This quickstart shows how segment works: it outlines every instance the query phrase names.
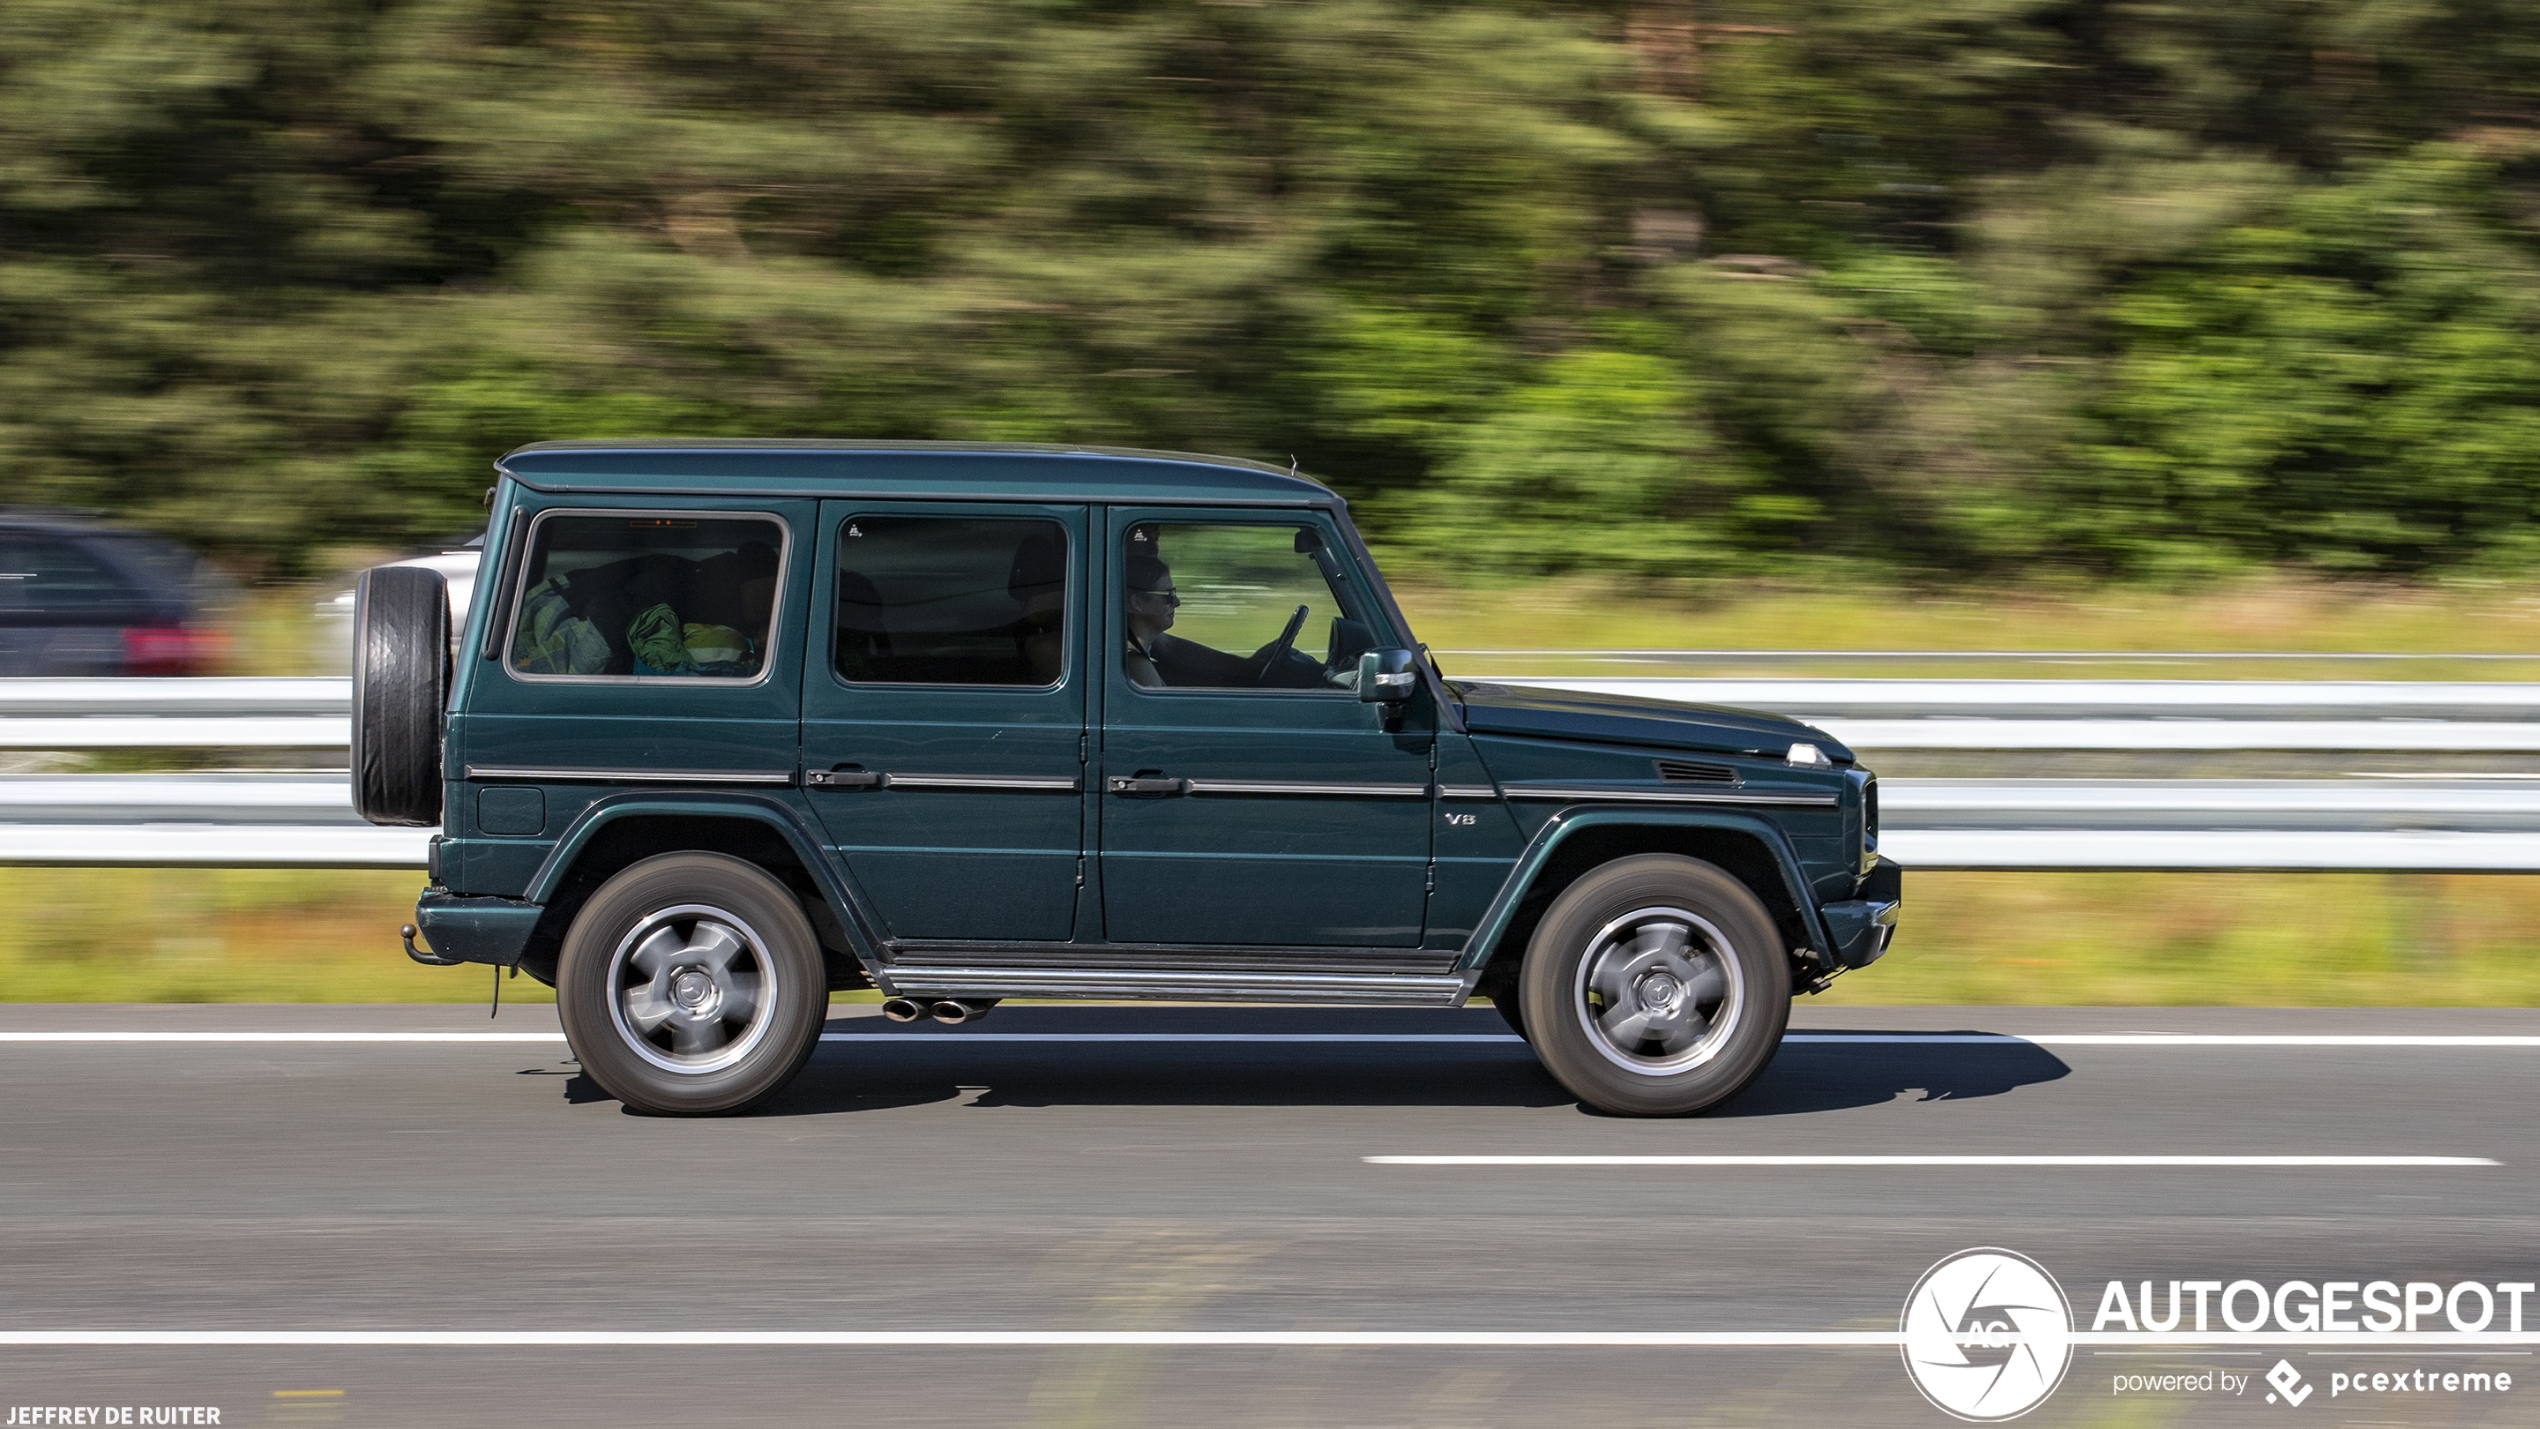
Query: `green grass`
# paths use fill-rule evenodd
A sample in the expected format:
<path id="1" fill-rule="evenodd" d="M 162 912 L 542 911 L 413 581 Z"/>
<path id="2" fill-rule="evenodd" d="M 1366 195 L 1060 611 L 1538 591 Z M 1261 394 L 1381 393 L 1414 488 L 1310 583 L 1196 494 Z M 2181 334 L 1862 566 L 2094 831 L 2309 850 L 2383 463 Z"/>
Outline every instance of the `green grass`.
<path id="1" fill-rule="evenodd" d="M 1894 946 L 1881 962 L 1838 979 L 1823 1001 L 1851 1004 L 2207 1005 L 2278 1006 L 2540 1006 L 2540 962 L 2532 957 L 2540 877 L 2412 874 L 1909 873 L 1904 914 Z"/>
<path id="2" fill-rule="evenodd" d="M 2463 582 L 2435 586 L 2324 583 L 2281 576 L 2257 576 L 2195 589 L 2116 587 L 1933 592 L 1874 586 L 1826 590 L 1749 587 L 1670 592 L 1589 579 L 1488 589 L 1412 578 L 1396 583 L 1418 637 L 1443 653 L 1450 674 L 1562 673 L 1601 667 L 1539 655 L 1497 656 L 1465 652 L 1663 649 L 2216 652 L 2214 659 L 2189 663 L 1887 662 L 1842 661 L 1803 673 L 2181 677 L 2529 679 L 2540 673 L 2540 587 Z M 2230 652 L 2503 653 L 2532 663 L 2422 660 L 2362 668 L 2342 662 L 2231 662 Z M 1790 671 L 1795 667 L 1729 659 L 1704 661 L 1707 672 Z M 1665 666 L 1606 667 L 1600 673 L 1663 673 Z"/>
<path id="3" fill-rule="evenodd" d="M 1669 589 L 1587 579 L 1498 587 L 1449 582 L 1413 570 L 1392 575 L 1418 637 L 1439 651 L 1673 649 L 2276 651 L 2507 654 L 2540 661 L 2540 586 L 2464 581 L 2433 585 L 2334 583 L 2260 574 L 2196 588 L 2042 586 L 2024 589 L 1936 592 L 1864 584 L 1829 590 L 1750 585 Z M 253 590 L 230 609 L 225 673 L 245 675 L 341 674 L 343 655 L 320 630 L 315 604 L 351 584 L 350 574 L 318 582 Z M 2382 678 L 2533 678 L 2532 669 L 2477 663 L 2441 670 L 2431 661 Z M 1452 673 L 1515 673 L 1553 668 L 1546 657 L 1458 656 L 1448 662 Z M 2291 670 L 2241 665 L 2233 673 L 2357 675 L 2351 665 Z M 2005 671 L 2042 678 L 2106 670 L 2024 663 Z M 1930 670 L 1920 663 L 1894 672 Z"/>
<path id="4" fill-rule="evenodd" d="M 413 964 L 402 951 L 396 929 L 412 919 L 421 873 L 294 870 L 0 868 L 0 898 L 12 912 L 0 926 L 0 997 L 9 1001 L 128 1002 L 473 1002 L 489 997 L 492 973 L 483 967 L 435 968 Z M 551 991 L 523 977 L 504 986 L 505 1001 L 552 1001 Z"/>
<path id="5" fill-rule="evenodd" d="M 2540 912 L 2540 877 L 2321 874 L 2311 876 L 1909 873 L 1905 919 L 1892 952 L 1875 967 L 1844 976 L 1821 1000 L 1834 1003 L 2360 1006 L 2385 1005 L 2540 1006 L 2540 962 L 2529 955 Z M 0 893 L 14 914 L 0 929 L 0 999 L 18 1001 L 191 1002 L 477 1002 L 490 994 L 488 969 L 419 967 L 405 959 L 394 930 L 409 918 L 420 877 L 411 873 L 156 869 L 0 869 Z M 523 978 L 505 982 L 505 1001 L 552 1002 L 549 990 Z"/>

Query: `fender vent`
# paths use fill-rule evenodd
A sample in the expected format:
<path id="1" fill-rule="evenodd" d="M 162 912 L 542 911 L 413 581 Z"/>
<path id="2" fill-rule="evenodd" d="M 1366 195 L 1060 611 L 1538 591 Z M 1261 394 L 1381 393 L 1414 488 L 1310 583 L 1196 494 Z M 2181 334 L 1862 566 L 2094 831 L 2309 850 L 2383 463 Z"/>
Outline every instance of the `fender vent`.
<path id="1" fill-rule="evenodd" d="M 1661 759 L 1655 761 L 1658 776 L 1663 782 L 1684 783 L 1733 784 L 1739 781 L 1737 771 L 1730 766 L 1698 762 Z"/>

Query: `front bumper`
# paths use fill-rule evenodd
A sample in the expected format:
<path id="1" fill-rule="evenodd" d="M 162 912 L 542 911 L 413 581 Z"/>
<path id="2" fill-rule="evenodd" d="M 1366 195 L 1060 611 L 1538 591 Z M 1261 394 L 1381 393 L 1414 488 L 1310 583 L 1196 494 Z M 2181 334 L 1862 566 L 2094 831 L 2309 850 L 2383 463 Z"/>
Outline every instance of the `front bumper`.
<path id="1" fill-rule="evenodd" d="M 1832 947 L 1829 951 L 1838 965 L 1848 968 L 1861 968 L 1877 960 L 1887 949 L 1893 937 L 1901 908 L 1902 866 L 1882 856 L 1862 881 L 1856 899 L 1824 905 L 1820 910 Z"/>

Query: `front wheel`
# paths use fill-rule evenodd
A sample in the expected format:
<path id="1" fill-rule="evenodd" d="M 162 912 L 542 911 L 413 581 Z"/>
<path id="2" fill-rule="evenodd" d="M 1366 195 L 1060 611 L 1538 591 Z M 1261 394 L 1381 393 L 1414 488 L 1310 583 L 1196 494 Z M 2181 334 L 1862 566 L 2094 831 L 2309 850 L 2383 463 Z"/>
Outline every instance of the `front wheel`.
<path id="1" fill-rule="evenodd" d="M 667 1116 L 741 1112 L 771 1096 L 791 1080 L 815 1048 L 827 1005 L 826 981 L 815 934 L 793 894 L 765 871 L 742 860 L 711 853 L 674 853 L 637 862 L 608 880 L 579 912 L 563 942 L 557 986 L 560 1019 L 581 1067 L 601 1088 L 636 1110 Z"/>
<path id="2" fill-rule="evenodd" d="M 1787 955 L 1770 913 L 1744 884 L 1712 864 L 1677 855 L 1642 855 L 1613 861 L 1582 877 L 1557 897 L 1536 929 L 1523 965 L 1521 1002 L 1531 1042 L 1552 1074 L 1585 1103 L 1609 1113 L 1638 1116 L 1684 1115 L 1714 1106 L 1746 1087 L 1770 1063 L 1786 1027 L 1791 993 Z"/>

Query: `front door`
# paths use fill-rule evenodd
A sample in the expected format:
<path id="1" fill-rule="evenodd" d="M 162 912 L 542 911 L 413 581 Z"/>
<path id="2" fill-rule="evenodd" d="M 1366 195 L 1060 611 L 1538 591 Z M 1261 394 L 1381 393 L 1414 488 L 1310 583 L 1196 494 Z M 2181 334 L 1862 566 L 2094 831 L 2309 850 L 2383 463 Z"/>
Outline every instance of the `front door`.
<path id="1" fill-rule="evenodd" d="M 1360 702 L 1354 687 L 1359 652 L 1400 641 L 1346 559 L 1335 527 L 1322 513 L 1120 510 L 1109 515 L 1101 671 L 1104 693 L 1099 837 L 1105 933 L 1110 942 L 1301 947 L 1417 945 L 1421 936 L 1428 869 L 1433 715 L 1422 706 L 1388 730 L 1380 706 Z"/>
<path id="2" fill-rule="evenodd" d="M 803 682 L 802 747 L 805 787 L 836 851 L 895 939 L 1065 941 L 1074 930 L 1083 858 L 1085 723 L 1082 623 L 1085 509 L 1065 506 L 829 501 L 821 507 L 813 650 Z"/>

